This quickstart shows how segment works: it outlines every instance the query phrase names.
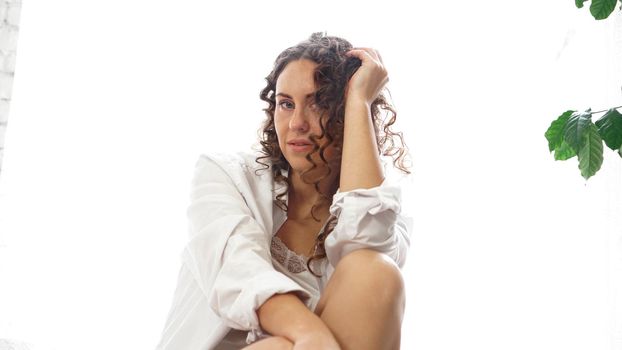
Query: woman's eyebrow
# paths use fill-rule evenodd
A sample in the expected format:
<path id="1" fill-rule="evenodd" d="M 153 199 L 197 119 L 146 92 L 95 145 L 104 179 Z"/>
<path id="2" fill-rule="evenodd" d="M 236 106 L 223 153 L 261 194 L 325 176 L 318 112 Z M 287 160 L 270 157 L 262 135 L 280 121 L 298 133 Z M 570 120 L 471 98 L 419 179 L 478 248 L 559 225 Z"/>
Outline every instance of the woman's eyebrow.
<path id="1" fill-rule="evenodd" d="M 286 98 L 293 99 L 293 97 L 286 93 L 280 92 L 276 94 L 276 97 L 281 96 Z M 308 99 L 315 96 L 315 92 L 311 93 L 310 93 L 305 96 L 305 99 Z"/>

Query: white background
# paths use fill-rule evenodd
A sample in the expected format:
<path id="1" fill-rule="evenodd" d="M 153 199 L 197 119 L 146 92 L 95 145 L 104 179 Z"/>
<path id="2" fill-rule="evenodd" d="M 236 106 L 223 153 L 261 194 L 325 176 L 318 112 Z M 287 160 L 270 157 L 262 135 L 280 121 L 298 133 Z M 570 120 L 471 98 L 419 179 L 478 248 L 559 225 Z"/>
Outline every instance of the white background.
<path id="1" fill-rule="evenodd" d="M 550 122 L 567 109 L 602 109 L 620 105 L 620 35 L 620 14 L 600 23 L 566 0 L 525 3 L 494 1 L 393 2 L 277 1 L 212 3 L 187 1 L 55 1 L 27 0 L 22 6 L 16 70 L 0 189 L 0 337 L 28 341 L 37 349 L 152 349 L 156 344 L 171 302 L 186 234 L 185 213 L 194 163 L 201 152 L 247 150 L 255 141 L 264 114 L 258 95 L 278 53 L 318 30 L 349 39 L 354 45 L 379 48 L 389 71 L 392 97 L 413 158 L 414 186 L 406 195 L 416 222 L 406 272 L 408 300 L 402 340 L 402 349 L 622 349 L 620 298 L 621 159 L 606 148 L 603 169 L 586 183 L 580 176 L 576 160 L 555 163 L 543 135 Z"/>

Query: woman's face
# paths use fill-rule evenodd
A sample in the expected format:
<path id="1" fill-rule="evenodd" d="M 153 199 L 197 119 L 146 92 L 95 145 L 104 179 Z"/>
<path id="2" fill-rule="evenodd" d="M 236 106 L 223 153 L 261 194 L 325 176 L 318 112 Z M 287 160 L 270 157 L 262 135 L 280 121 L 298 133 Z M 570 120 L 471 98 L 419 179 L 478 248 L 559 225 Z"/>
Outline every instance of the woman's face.
<path id="1" fill-rule="evenodd" d="M 320 118 L 325 118 L 315 104 L 314 99 L 316 88 L 314 80 L 314 69 L 318 65 L 314 62 L 306 59 L 301 59 L 289 63 L 280 74 L 276 83 L 276 105 L 274 115 L 274 121 L 279 144 L 281 151 L 293 170 L 299 172 L 309 169 L 312 165 L 305 157 L 314 149 L 314 145 L 310 138 L 311 135 L 321 136 Z M 324 153 L 326 159 L 329 163 L 334 157 L 334 150 L 331 145 Z M 319 151 L 312 155 L 313 161 L 322 169 L 323 162 L 319 156 Z M 316 141 L 321 145 L 328 143 L 325 137 Z"/>

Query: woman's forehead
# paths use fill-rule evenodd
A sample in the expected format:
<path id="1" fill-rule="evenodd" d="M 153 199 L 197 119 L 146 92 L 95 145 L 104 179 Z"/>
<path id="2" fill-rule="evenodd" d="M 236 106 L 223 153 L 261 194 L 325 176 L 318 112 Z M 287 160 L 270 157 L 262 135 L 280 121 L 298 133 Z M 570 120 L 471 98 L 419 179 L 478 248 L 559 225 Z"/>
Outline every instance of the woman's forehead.
<path id="1" fill-rule="evenodd" d="M 318 65 L 310 60 L 303 59 L 290 62 L 284 69 L 279 76 L 276 83 L 276 95 L 286 95 L 292 98 L 299 98 L 306 99 L 308 96 L 313 95 L 316 89 L 314 78 L 315 67 Z"/>

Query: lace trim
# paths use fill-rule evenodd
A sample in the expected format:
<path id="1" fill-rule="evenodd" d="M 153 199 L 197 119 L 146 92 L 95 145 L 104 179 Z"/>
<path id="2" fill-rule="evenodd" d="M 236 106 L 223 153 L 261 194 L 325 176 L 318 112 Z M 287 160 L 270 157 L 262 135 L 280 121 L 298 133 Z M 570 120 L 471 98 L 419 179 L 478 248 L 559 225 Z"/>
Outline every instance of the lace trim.
<path id="1" fill-rule="evenodd" d="M 271 253 L 274 258 L 283 266 L 287 268 L 289 272 L 295 273 L 299 273 L 307 271 L 306 264 L 306 257 L 298 254 L 290 250 L 278 236 L 274 235 L 271 244 Z"/>
<path id="2" fill-rule="evenodd" d="M 283 266 L 287 268 L 287 270 L 293 273 L 298 273 L 307 271 L 307 257 L 296 253 L 288 248 L 286 245 L 278 236 L 274 235 L 272 239 L 270 248 L 272 256 Z M 331 215 L 318 234 L 318 236 L 323 234 L 327 230 L 333 230 L 337 223 L 337 221 L 335 217 Z M 324 254 L 324 250 L 316 245 L 313 255 Z"/>

